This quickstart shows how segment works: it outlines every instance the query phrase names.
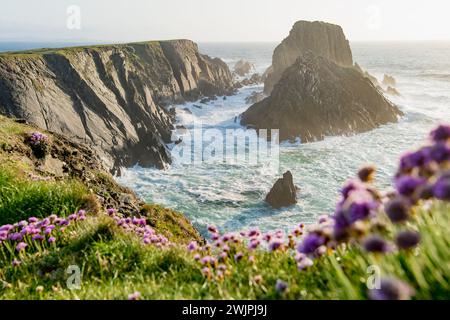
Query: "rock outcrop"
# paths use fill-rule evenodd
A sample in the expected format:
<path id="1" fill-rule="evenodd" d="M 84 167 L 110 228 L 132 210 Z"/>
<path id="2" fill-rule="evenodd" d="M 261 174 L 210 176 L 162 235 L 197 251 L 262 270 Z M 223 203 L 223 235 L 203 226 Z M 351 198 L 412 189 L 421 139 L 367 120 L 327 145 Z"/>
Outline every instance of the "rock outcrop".
<path id="1" fill-rule="evenodd" d="M 317 21 L 313 22 L 303 21 L 297 21 L 294 25 L 288 37 L 283 40 L 281 44 L 276 47 L 273 56 L 272 65 L 269 69 L 265 82 L 265 93 L 270 94 L 273 88 L 280 78 L 285 70 L 289 67 L 306 51 L 310 51 L 317 55 L 321 56 L 330 60 L 341 66 L 353 66 L 353 62 L 352 53 L 348 42 L 341 27 L 337 25 Z"/>
<path id="2" fill-rule="evenodd" d="M 89 144 L 101 156 L 102 160 L 109 169 L 138 164 L 145 166 L 156 166 L 162 169 L 170 160 L 170 154 L 165 144 L 170 141 L 173 114 L 165 107 L 169 104 L 206 96 L 229 94 L 233 92 L 233 81 L 231 72 L 223 61 L 200 54 L 195 43 L 188 40 L 172 40 L 113 45 L 69 48 L 50 50 L 43 49 L 25 52 L 0 54 L 0 113 L 12 117 L 22 118 L 44 129 L 65 135 L 75 141 Z"/>
<path id="3" fill-rule="evenodd" d="M 298 58 L 294 64 L 285 71 L 269 97 L 251 106 L 241 117 L 241 123 L 257 129 L 280 129 L 280 140 L 300 138 L 302 142 L 309 142 L 323 139 L 326 135 L 342 135 L 368 131 L 382 124 L 397 121 L 398 116 L 402 114 L 400 110 L 384 97 L 367 78 L 354 68 L 342 66 L 328 59 L 308 51 Z"/>
<path id="4" fill-rule="evenodd" d="M 383 81 L 382 80 L 383 85 L 393 87 L 397 86 L 396 85 L 396 81 L 394 77 L 386 74 L 384 74 Z"/>
<path id="5" fill-rule="evenodd" d="M 241 77 L 245 76 L 251 72 L 253 69 L 254 71 L 254 65 L 248 61 L 246 60 L 242 59 L 237 62 L 236 63 L 234 67 L 234 73 Z"/>
<path id="6" fill-rule="evenodd" d="M 274 208 L 278 209 L 284 207 L 291 206 L 297 202 L 296 197 L 296 188 L 293 182 L 292 172 L 288 171 L 283 174 L 283 177 L 278 179 L 270 191 L 267 195 L 265 201 L 269 204 Z"/>

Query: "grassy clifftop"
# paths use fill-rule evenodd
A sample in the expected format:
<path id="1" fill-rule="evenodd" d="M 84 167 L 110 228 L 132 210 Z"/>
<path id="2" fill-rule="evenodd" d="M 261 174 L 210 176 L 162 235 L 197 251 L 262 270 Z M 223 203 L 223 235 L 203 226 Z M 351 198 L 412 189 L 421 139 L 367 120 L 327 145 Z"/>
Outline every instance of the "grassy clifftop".
<path id="1" fill-rule="evenodd" d="M 276 231 L 262 234 L 258 229 L 224 234 L 212 226 L 208 228 L 212 240 L 205 244 L 187 221 L 178 213 L 156 206 L 137 203 L 132 192 L 120 187 L 96 165 L 95 155 L 50 133 L 46 139 L 36 133 L 34 128 L 0 117 L 0 298 L 5 299 L 364 299 L 450 299 L 450 231 L 447 175 L 450 151 L 438 155 L 441 160 L 429 162 L 430 168 L 422 172 L 425 161 L 410 164 L 411 156 L 402 160 L 401 170 L 402 176 L 430 174 L 430 178 L 420 181 L 434 184 L 433 192 L 416 193 L 410 179 L 397 186 L 399 194 L 389 195 L 386 203 L 382 201 L 383 195 L 371 186 L 372 171 L 367 169 L 360 172 L 359 179 L 343 187 L 343 197 L 333 217 L 320 217 L 317 226 L 294 226 L 291 233 Z M 61 159 L 65 159 L 62 173 L 54 170 Z M 45 152 L 31 141 L 45 141 Z M 398 200 L 412 200 L 420 194 L 419 199 L 399 205 Z M 117 194 L 128 194 L 129 198 L 122 201 Z M 342 217 L 352 219 L 343 224 Z"/>

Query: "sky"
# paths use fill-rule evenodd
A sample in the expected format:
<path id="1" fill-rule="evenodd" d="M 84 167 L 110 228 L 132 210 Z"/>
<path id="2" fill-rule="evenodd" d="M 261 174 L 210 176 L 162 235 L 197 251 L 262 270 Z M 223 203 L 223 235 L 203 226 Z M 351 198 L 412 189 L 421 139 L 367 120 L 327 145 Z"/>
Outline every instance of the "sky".
<path id="1" fill-rule="evenodd" d="M 117 42 L 185 38 L 200 42 L 278 42 L 286 36 L 296 20 L 321 20 L 341 25 L 350 41 L 406 41 L 429 40 L 450 40 L 450 1 L 445 0 L 267 0 L 40 0 L 0 0 L 0 41 L 90 41 Z"/>

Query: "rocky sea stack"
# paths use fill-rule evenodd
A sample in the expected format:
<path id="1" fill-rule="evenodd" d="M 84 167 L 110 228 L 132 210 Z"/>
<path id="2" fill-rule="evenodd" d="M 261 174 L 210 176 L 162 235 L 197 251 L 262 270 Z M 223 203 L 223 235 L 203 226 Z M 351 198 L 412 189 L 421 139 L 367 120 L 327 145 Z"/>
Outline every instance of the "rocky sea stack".
<path id="1" fill-rule="evenodd" d="M 89 144 L 101 157 L 106 166 L 110 169 L 133 165 L 138 163 L 144 166 L 154 166 L 162 168 L 170 161 L 170 155 L 165 143 L 170 143 L 173 115 L 167 106 L 172 103 L 194 100 L 204 96 L 224 95 L 233 93 L 232 73 L 224 62 L 199 53 L 197 45 L 190 40 L 173 40 L 125 44 L 57 49 L 45 49 L 14 53 L 0 54 L 0 113 L 10 117 L 19 117 L 44 129 L 65 135 L 74 141 Z"/>
<path id="2" fill-rule="evenodd" d="M 348 40 L 347 40 L 341 27 L 333 24 L 317 21 L 313 22 L 305 21 L 297 21 L 294 25 L 290 32 L 289 36 L 282 41 L 274 50 L 272 65 L 268 71 L 266 77 L 264 90 L 266 94 L 270 94 L 274 86 L 280 79 L 284 71 L 289 67 L 306 51 L 310 51 L 317 55 L 322 56 L 342 66 L 353 66 L 353 61 L 352 54 Z"/>
<path id="3" fill-rule="evenodd" d="M 271 91 L 270 96 L 252 106 L 241 115 L 241 123 L 255 129 L 280 129 L 280 140 L 293 140 L 299 137 L 304 142 L 320 140 L 329 135 L 342 135 L 368 131 L 382 124 L 396 122 L 402 112 L 381 94 L 372 82 L 353 66 L 352 54 L 347 41 L 340 27 L 320 22 L 310 22 L 300 21 L 295 24 L 290 34 L 274 52 L 272 71 L 265 83 Z M 279 77 L 277 84 L 272 83 Z"/>
<path id="4" fill-rule="evenodd" d="M 274 208 L 278 209 L 284 207 L 291 206 L 297 202 L 296 197 L 296 188 L 293 182 L 292 172 L 288 171 L 283 174 L 283 177 L 278 179 L 270 191 L 267 195 L 265 201 L 269 204 Z"/>

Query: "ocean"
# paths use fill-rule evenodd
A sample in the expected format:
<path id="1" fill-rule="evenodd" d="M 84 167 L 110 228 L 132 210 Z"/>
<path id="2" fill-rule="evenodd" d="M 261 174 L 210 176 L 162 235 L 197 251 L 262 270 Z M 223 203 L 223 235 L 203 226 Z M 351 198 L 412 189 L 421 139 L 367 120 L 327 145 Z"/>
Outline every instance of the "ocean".
<path id="1" fill-rule="evenodd" d="M 121 177 L 117 178 L 119 182 L 134 189 L 143 199 L 183 212 L 202 233 L 208 224 L 213 224 L 224 230 L 233 231 L 255 227 L 265 230 L 272 229 L 290 229 L 298 223 L 312 223 L 320 214 L 331 214 L 339 197 L 339 190 L 345 181 L 354 177 L 359 168 L 368 164 L 375 164 L 377 168 L 376 185 L 382 188 L 389 188 L 401 154 L 424 143 L 430 130 L 441 122 L 450 122 L 450 43 L 426 42 L 418 43 L 351 43 L 354 59 L 360 66 L 381 80 L 385 73 L 394 76 L 401 96 L 388 96 L 405 114 L 398 123 L 384 125 L 372 131 L 352 136 L 327 137 L 324 141 L 304 144 L 296 143 L 282 143 L 280 147 L 280 171 L 267 170 L 266 166 L 252 166 L 241 164 L 184 164 L 175 162 L 166 170 L 136 167 L 126 169 Z M 193 121 L 202 122 L 204 127 L 222 130 L 240 127 L 233 119 L 248 108 L 245 98 L 255 91 L 262 91 L 262 85 L 241 88 L 236 95 L 204 104 L 201 109 L 195 106 L 199 102 L 176 106 L 178 124 L 190 129 Z M 262 73 L 271 63 L 272 52 L 277 43 L 199 43 L 200 52 L 222 59 L 232 67 L 236 61 L 243 58 L 253 63 L 257 72 Z M 292 207 L 276 210 L 264 203 L 264 197 L 278 177 L 287 169 L 293 173 L 295 183 L 300 189 L 298 193 L 298 203 Z"/>

